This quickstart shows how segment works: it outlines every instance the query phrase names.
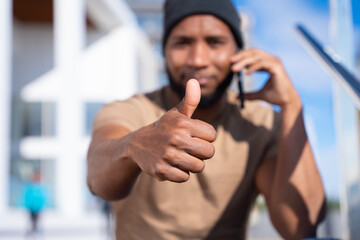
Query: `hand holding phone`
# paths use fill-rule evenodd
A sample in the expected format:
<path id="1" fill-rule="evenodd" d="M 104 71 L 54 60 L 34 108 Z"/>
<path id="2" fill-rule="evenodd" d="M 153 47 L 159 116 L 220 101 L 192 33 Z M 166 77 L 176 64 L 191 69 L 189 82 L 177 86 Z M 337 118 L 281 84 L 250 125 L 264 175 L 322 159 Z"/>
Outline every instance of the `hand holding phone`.
<path id="1" fill-rule="evenodd" d="M 263 100 L 271 104 L 278 105 L 281 107 L 288 105 L 301 106 L 301 101 L 299 96 L 284 68 L 280 59 L 261 50 L 255 49 L 239 50 L 232 58 L 232 65 L 231 69 L 233 72 L 238 74 L 239 80 L 239 90 L 243 92 L 241 77 L 241 71 L 246 71 L 243 73 L 248 75 L 260 71 L 269 73 L 270 76 L 264 87 L 258 91 L 244 94 L 240 92 L 240 99 L 242 102 L 241 98 L 249 100 Z"/>

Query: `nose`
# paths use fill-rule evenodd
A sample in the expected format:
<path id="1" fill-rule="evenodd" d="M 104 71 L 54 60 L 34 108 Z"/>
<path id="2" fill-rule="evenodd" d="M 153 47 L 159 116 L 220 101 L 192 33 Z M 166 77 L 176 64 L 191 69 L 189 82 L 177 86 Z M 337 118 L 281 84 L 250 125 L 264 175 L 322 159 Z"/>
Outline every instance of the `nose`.
<path id="1" fill-rule="evenodd" d="M 196 69 L 203 68 L 207 67 L 209 63 L 209 56 L 208 49 L 205 43 L 199 42 L 194 44 L 193 45 L 189 55 L 187 61 L 188 66 Z"/>

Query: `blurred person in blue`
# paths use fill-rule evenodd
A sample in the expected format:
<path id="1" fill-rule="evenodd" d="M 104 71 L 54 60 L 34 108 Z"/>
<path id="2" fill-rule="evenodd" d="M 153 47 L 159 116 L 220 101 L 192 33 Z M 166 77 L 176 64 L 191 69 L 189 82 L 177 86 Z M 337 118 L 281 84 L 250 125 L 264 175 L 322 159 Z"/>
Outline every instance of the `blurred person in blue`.
<path id="1" fill-rule="evenodd" d="M 48 197 L 47 191 L 45 186 L 41 182 L 41 175 L 40 170 L 35 170 L 29 182 L 25 185 L 24 190 L 23 197 L 23 203 L 29 214 L 30 224 L 31 222 L 31 228 L 28 235 L 33 235 L 39 232 L 39 220 L 41 213 L 47 205 Z"/>
<path id="2" fill-rule="evenodd" d="M 243 48 L 243 40 L 240 33 L 240 18 L 230 0 L 166 0 L 164 7 L 164 24 L 163 49 L 169 85 L 150 93 L 136 95 L 124 101 L 116 101 L 103 107 L 94 120 L 92 139 L 88 152 L 88 184 L 91 191 L 99 197 L 113 202 L 117 239 L 164 239 L 169 240 L 192 239 L 245 239 L 249 215 L 258 194 L 264 194 L 272 223 L 284 239 L 299 239 L 315 236 L 317 227 L 325 215 L 325 197 L 323 185 L 310 146 L 304 126 L 301 100 L 279 59 L 261 50 Z M 242 98 L 228 87 L 242 69 L 247 75 L 260 71 L 268 72 L 270 78 L 260 91 L 244 94 L 246 107 L 242 107 Z M 280 107 L 280 113 L 265 105 L 263 101 Z"/>

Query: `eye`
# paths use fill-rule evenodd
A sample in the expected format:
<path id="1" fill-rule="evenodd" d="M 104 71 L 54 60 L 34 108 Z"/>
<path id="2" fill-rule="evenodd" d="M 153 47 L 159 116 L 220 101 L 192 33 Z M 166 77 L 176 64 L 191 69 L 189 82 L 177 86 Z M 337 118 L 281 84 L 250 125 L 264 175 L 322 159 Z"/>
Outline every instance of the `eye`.
<path id="1" fill-rule="evenodd" d="M 173 42 L 173 46 L 176 48 L 180 48 L 182 47 L 189 46 L 191 44 L 191 40 L 182 38 L 181 39 L 177 39 L 177 40 Z"/>
<path id="2" fill-rule="evenodd" d="M 215 38 L 209 38 L 207 41 L 210 46 L 214 47 L 218 47 L 225 44 L 225 41 L 223 39 Z"/>
<path id="3" fill-rule="evenodd" d="M 176 41 L 175 45 L 182 46 L 182 45 L 186 45 L 190 44 L 190 42 L 185 40 L 182 40 L 177 42 Z"/>

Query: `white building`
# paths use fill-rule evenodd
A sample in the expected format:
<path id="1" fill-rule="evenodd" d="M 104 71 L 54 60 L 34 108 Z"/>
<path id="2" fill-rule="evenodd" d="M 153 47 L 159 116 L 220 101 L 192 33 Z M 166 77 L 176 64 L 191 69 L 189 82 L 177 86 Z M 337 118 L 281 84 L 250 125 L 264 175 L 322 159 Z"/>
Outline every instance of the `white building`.
<path id="1" fill-rule="evenodd" d="M 139 26 L 133 13 L 125 2 L 118 0 L 71 0 L 39 1 L 5 0 L 0 2 L 0 33 L 2 37 L 0 41 L 0 82 L 1 100 L 0 113 L 1 117 L 0 128 L 5 130 L 0 133 L 0 213 L 0 230 L 13 227 L 18 229 L 20 224 L 25 226 L 27 218 L 15 223 L 16 216 L 24 213 L 13 208 L 18 205 L 22 186 L 35 167 L 41 169 L 44 182 L 48 185 L 52 196 L 51 205 L 53 218 L 86 220 L 94 207 L 94 201 L 86 187 L 86 153 L 89 142 L 91 123 L 95 113 L 103 104 L 119 99 L 126 99 L 137 92 L 148 91 L 159 86 L 158 80 L 160 57 L 155 54 L 153 46 Z M 11 14 L 14 8 L 14 19 Z"/>

